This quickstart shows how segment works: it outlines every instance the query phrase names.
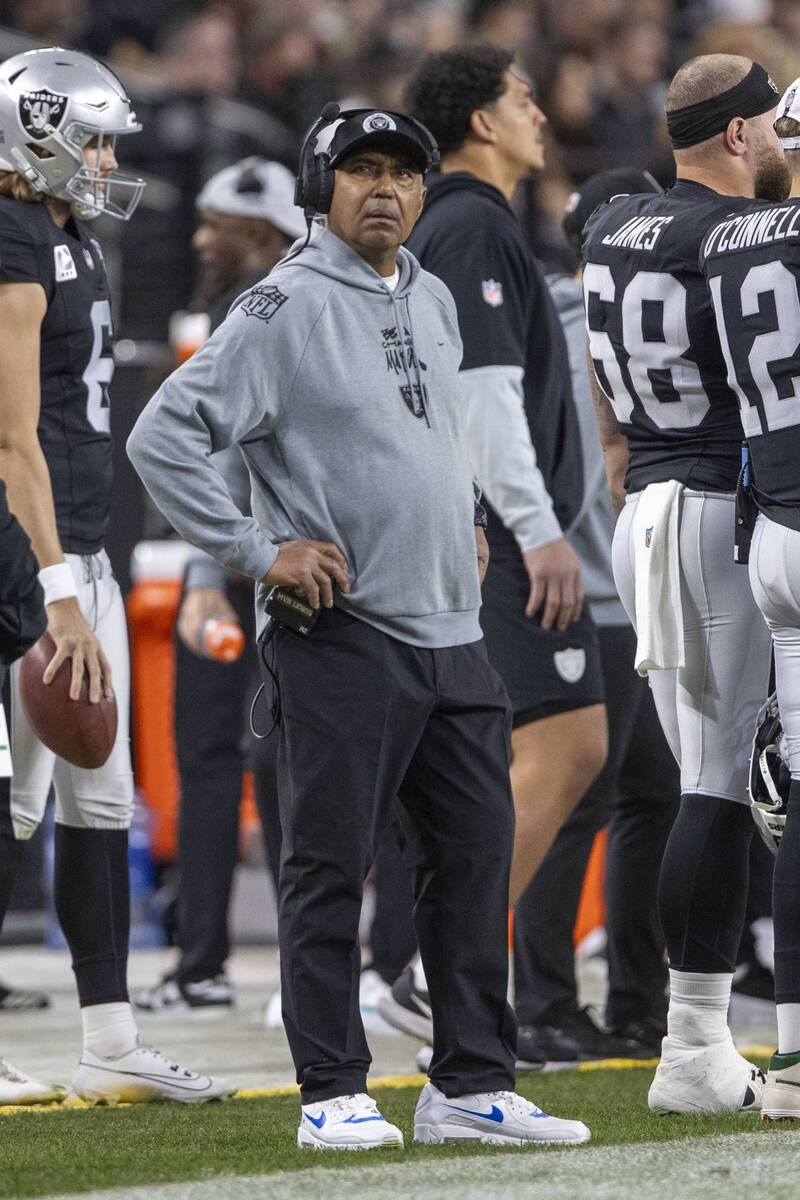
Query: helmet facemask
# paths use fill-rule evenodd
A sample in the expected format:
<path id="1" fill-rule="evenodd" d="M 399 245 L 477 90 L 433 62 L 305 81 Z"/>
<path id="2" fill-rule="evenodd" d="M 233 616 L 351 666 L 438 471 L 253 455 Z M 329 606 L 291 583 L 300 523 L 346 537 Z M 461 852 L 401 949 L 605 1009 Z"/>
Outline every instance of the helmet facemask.
<path id="1" fill-rule="evenodd" d="M 773 854 L 777 854 L 786 821 L 788 797 L 791 780 L 786 742 L 779 711 L 777 696 L 774 691 L 758 713 L 750 761 L 748 788 L 752 815 L 760 836 Z"/>
<path id="2" fill-rule="evenodd" d="M 144 188 L 144 181 L 117 169 L 103 171 L 100 166 L 100 146 L 109 146 L 114 152 L 118 135 L 138 131 L 140 126 L 111 130 L 72 121 L 62 130 L 45 125 L 46 138 L 27 144 L 35 159 L 35 165 L 18 150 L 11 151 L 19 170 L 35 189 L 69 202 L 77 218 L 90 220 L 104 214 L 126 221 L 136 208 Z M 94 142 L 98 148 L 96 166 L 88 166 L 83 152 Z"/>

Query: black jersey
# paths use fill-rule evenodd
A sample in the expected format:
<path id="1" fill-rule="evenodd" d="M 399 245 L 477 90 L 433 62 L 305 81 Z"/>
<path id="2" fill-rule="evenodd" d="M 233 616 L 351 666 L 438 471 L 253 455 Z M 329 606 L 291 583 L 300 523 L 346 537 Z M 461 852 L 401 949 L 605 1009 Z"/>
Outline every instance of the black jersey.
<path id="1" fill-rule="evenodd" d="M 538 464 L 562 529 L 570 526 L 581 507 L 583 496 L 583 467 L 579 423 L 572 396 L 569 360 L 563 332 L 553 301 L 518 220 L 500 191 L 469 173 L 455 172 L 431 179 L 424 210 L 407 243 L 424 268 L 442 279 L 454 296 L 464 351 L 462 370 L 499 365 L 523 368 L 523 390 L 525 411 Z M 487 503 L 489 541 L 494 551 L 516 548 L 516 540 Z"/>
<path id="2" fill-rule="evenodd" d="M 715 310 L 730 380 L 740 399 L 742 424 L 750 452 L 754 493 L 759 508 L 772 520 L 800 531 L 800 246 L 800 199 L 780 205 L 750 201 L 745 211 L 729 219 L 715 223 L 702 244 L 700 264 L 705 273 Z"/>
<path id="3" fill-rule="evenodd" d="M 47 310 L 41 326 L 40 380 L 41 400 L 38 436 L 50 473 L 59 539 L 65 552 L 93 553 L 102 547 L 109 514 L 111 487 L 111 453 L 108 388 L 113 372 L 111 315 L 105 271 L 100 248 L 86 223 L 71 219 L 63 230 L 54 222 L 43 204 L 19 202 L 0 196 L 0 282 L 39 282 L 47 296 Z"/>
<path id="4" fill-rule="evenodd" d="M 608 398 L 629 445 L 629 465 L 625 483 L 627 491 L 636 491 L 654 482 L 675 479 L 692 488 L 714 491 L 734 491 L 739 470 L 742 433 L 736 396 L 729 386 L 710 296 L 698 264 L 699 246 L 712 224 L 753 202 L 721 195 L 694 181 L 680 180 L 663 194 L 620 197 L 601 206 L 586 225 L 584 287 L 590 350 L 600 386 Z"/>

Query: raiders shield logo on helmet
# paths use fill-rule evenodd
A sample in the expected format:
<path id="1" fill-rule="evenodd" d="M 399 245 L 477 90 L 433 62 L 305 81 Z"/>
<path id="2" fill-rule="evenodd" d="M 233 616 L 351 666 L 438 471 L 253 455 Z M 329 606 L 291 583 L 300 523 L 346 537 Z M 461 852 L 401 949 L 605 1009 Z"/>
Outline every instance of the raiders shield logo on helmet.
<path id="1" fill-rule="evenodd" d="M 560 677 L 567 683 L 574 683 L 581 679 L 584 673 L 586 665 L 586 651 L 582 648 L 568 648 L 554 653 L 554 663 Z"/>
<path id="2" fill-rule="evenodd" d="M 22 125 L 28 135 L 37 140 L 41 140 L 49 136 L 49 127 L 56 128 L 61 123 L 66 109 L 67 97 L 56 93 L 47 88 L 43 88 L 36 91 L 25 93 L 19 98 L 19 114 Z"/>

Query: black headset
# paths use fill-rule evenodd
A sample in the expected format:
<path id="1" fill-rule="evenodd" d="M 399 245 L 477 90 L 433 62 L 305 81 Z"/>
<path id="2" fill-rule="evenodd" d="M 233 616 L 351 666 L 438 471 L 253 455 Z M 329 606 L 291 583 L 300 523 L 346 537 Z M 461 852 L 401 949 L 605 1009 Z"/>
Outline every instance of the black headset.
<path id="1" fill-rule="evenodd" d="M 330 102 L 325 106 L 305 137 L 300 153 L 294 200 L 295 204 L 303 208 L 308 222 L 316 214 L 324 214 L 330 211 L 334 188 L 335 172 L 330 163 L 330 153 L 316 151 L 318 136 L 322 129 L 340 119 L 344 120 L 378 111 L 385 112 L 388 116 L 396 117 L 410 125 L 420 138 L 427 150 L 429 168 L 439 162 L 440 158 L 437 144 L 431 133 L 422 123 L 407 115 L 373 108 L 350 109 L 342 111 L 336 102 Z"/>

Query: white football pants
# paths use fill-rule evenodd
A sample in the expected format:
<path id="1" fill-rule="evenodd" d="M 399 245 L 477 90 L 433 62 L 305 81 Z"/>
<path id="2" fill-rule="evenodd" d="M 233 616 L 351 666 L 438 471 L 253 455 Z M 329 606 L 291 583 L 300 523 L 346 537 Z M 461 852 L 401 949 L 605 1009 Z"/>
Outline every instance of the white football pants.
<path id="1" fill-rule="evenodd" d="M 800 533 L 759 514 L 752 541 L 749 565 L 750 582 L 755 599 L 771 632 L 774 646 L 776 683 L 781 717 L 789 755 L 790 771 L 793 779 L 800 779 Z"/>
<path id="2" fill-rule="evenodd" d="M 748 764 L 757 713 L 767 694 L 770 659 L 770 636 L 753 597 L 746 569 L 733 559 L 734 495 L 726 493 L 707 493 L 683 489 L 679 525 L 679 547 L 685 654 L 684 668 L 650 671 L 649 680 L 662 728 L 681 769 L 681 794 L 702 794 L 747 803 Z M 615 581 L 625 609 L 635 627 L 635 583 L 633 525 L 639 493 L 629 495 L 615 529 L 612 557 Z"/>
<path id="3" fill-rule="evenodd" d="M 105 550 L 93 555 L 65 554 L 75 579 L 80 609 L 101 644 L 112 668 L 112 680 L 118 711 L 117 736 L 109 758 L 103 766 L 93 770 L 76 767 L 57 756 L 40 742 L 27 720 L 19 698 L 19 661 L 11 667 L 11 746 L 14 771 L 10 784 L 11 814 L 15 837 L 21 841 L 30 838 L 42 819 L 51 784 L 55 790 L 55 820 L 64 825 L 81 828 L 109 829 L 128 828 L 133 810 L 133 780 L 131 767 L 129 728 L 130 672 L 126 621 L 123 600 Z"/>

